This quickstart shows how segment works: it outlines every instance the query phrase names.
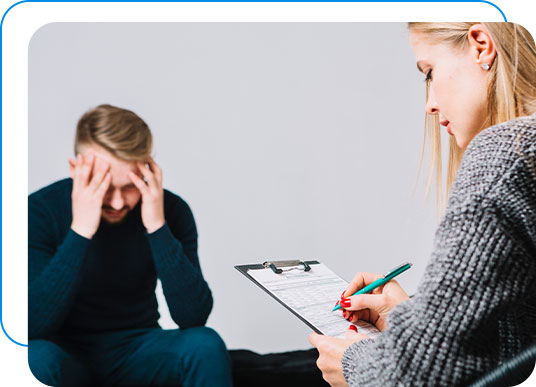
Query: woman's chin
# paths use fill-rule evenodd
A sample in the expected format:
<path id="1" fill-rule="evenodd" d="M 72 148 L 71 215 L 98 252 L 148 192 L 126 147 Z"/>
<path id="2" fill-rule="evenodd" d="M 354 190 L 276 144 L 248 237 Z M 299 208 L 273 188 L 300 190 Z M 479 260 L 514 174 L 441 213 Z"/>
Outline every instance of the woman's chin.
<path id="1" fill-rule="evenodd" d="M 458 146 L 460 148 L 465 151 L 469 143 L 469 140 L 465 138 L 460 138 L 460 136 L 453 135 L 453 136 L 455 139 L 456 143 Z"/>

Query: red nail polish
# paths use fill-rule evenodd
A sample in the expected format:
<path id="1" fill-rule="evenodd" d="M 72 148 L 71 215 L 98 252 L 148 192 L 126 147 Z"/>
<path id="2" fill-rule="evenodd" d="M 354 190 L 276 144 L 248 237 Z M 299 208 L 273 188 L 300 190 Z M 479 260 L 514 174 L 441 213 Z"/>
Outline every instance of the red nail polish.
<path id="1" fill-rule="evenodd" d="M 357 332 L 357 329 L 355 325 L 350 325 L 349 328 L 350 329 L 356 332 Z"/>
<path id="2" fill-rule="evenodd" d="M 344 295 L 346 291 L 347 290 L 343 291 L 340 298 L 343 299 L 344 297 Z"/>
<path id="3" fill-rule="evenodd" d="M 342 307 L 350 307 L 351 305 L 351 299 L 349 298 L 345 298 L 340 301 L 341 308 Z"/>
<path id="4" fill-rule="evenodd" d="M 345 310 L 343 310 L 342 314 L 345 319 L 346 317 L 347 311 Z"/>
<path id="5" fill-rule="evenodd" d="M 335 308 L 338 304 L 339 306 L 339 301 L 337 301 L 335 305 Z"/>

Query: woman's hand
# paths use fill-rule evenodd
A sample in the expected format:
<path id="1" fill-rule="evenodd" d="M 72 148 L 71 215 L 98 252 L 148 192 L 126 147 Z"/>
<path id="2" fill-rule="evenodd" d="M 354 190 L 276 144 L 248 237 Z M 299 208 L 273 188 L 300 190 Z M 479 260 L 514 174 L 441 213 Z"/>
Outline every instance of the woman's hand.
<path id="1" fill-rule="evenodd" d="M 319 357 L 316 363 L 321 372 L 324 379 L 332 386 L 347 386 L 342 369 L 342 357 L 346 349 L 355 342 L 369 337 L 363 334 L 359 334 L 353 325 L 347 331 L 344 339 L 321 335 L 316 333 L 310 333 L 309 340 L 311 344 L 319 350 Z"/>
<path id="2" fill-rule="evenodd" d="M 366 320 L 373 324 L 381 331 L 386 330 L 386 319 L 391 310 L 400 303 L 409 299 L 408 295 L 405 292 L 400 286 L 396 280 L 391 280 L 385 284 L 373 290 L 371 294 L 366 294 L 351 296 L 353 294 L 381 277 L 381 275 L 371 273 L 359 272 L 358 271 L 342 296 L 340 302 L 341 307 L 343 310 L 343 317 L 352 322 L 359 320 Z"/>

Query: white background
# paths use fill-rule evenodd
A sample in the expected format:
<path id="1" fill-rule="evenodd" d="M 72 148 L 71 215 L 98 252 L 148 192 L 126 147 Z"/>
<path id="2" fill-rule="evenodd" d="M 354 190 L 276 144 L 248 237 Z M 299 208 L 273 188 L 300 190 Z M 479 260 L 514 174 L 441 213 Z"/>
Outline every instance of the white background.
<path id="1" fill-rule="evenodd" d="M 260 97 L 246 87 L 257 75 L 245 66 L 246 81 L 234 89 L 235 83 L 221 84 L 217 89 L 222 95 L 207 97 L 199 95 L 180 116 L 185 117 L 204 102 L 210 111 L 225 101 L 222 91 L 233 89 L 234 97 L 242 95 L 238 109 L 221 108 L 221 122 L 234 122 L 219 133 L 201 111 L 197 122 L 171 124 L 166 108 L 159 111 L 142 98 L 128 100 L 127 95 L 108 94 L 108 101 L 137 111 L 154 130 L 158 162 L 165 168 L 167 187 L 183 196 L 193 208 L 200 232 L 200 256 L 203 270 L 215 296 L 215 307 L 208 324 L 218 330 L 230 348 L 248 348 L 263 352 L 306 348 L 309 329 L 234 271 L 232 264 L 254 262 L 266 257 L 302 257 L 320 259 L 348 280 L 356 270 L 383 271 L 409 256 L 417 265 L 400 280 L 409 292 L 414 291 L 430 250 L 434 224 L 433 204 L 424 202 L 421 188 L 411 197 L 420 148 L 422 121 L 422 84 L 403 33 L 392 35 L 400 44 L 386 41 L 387 31 L 397 26 L 389 25 L 366 37 L 349 35 L 344 42 L 318 42 L 318 48 L 332 49 L 331 56 L 346 52 L 349 63 L 338 70 L 330 67 L 334 63 L 319 56 L 316 60 L 330 77 L 318 77 L 316 85 L 310 82 L 316 77 L 305 68 L 295 89 L 287 85 L 297 78 L 281 72 L 279 79 L 266 79 L 265 88 L 274 83 L 273 93 L 284 90 L 279 99 L 264 97 L 261 111 L 255 111 L 246 96 Z M 79 112 L 102 101 L 87 99 L 88 92 L 71 98 L 66 114 L 43 115 L 43 132 L 30 120 L 30 149 L 38 143 L 49 152 L 37 153 L 43 159 L 28 157 L 28 97 L 28 45 L 33 34 L 44 24 L 57 21 L 312 21 L 502 20 L 497 10 L 486 4 L 237 4 L 26 4 L 19 5 L 7 15 L 3 28 L 3 161 L 3 318 L 6 329 L 13 339 L 26 343 L 26 193 L 66 174 L 65 161 L 71 150 L 64 147 Z M 268 27 L 251 26 L 253 32 L 276 41 L 270 56 L 290 54 L 289 64 L 322 51 L 306 42 L 320 32 L 334 38 L 344 29 L 361 28 L 357 26 L 314 27 L 298 27 L 294 32 L 297 53 L 290 42 L 277 42 L 278 35 Z M 36 384 L 27 368 L 26 350 L 1 337 L 0 342 L 2 378 L 18 385 Z M 534 31 L 526 6 L 520 7 L 520 1 L 499 4 L 509 20 L 517 22 Z M 46 138 L 52 122 L 57 125 L 53 133 L 66 136 L 61 142 Z M 36 51 L 39 35 L 53 32 L 57 25 L 48 25 L 35 35 Z M 162 324 L 168 327 L 169 319 L 163 310 Z M 314 105 L 326 107 L 326 111 L 311 110 Z M 230 147 L 233 152 L 226 154 L 219 145 Z M 49 167 L 32 175 L 40 164 Z M 52 101 L 61 97 L 49 89 Z M 175 150 L 174 142 L 181 143 L 181 152 Z M 266 163 L 275 152 L 273 164 Z M 250 64 L 267 65 L 266 60 Z M 273 106 L 273 116 L 265 113 Z M 347 54 L 354 48 L 359 55 Z M 281 331 L 289 335 L 282 340 Z M 148 81 L 143 90 L 152 87 Z"/>

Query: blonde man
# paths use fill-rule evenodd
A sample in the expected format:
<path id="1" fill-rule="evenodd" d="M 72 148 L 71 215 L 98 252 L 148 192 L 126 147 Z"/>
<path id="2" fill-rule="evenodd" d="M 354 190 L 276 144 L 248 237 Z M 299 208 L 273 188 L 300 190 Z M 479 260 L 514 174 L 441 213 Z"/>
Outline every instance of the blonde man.
<path id="1" fill-rule="evenodd" d="M 133 112 L 109 105 L 101 105 L 83 115 L 78 124 L 75 142 L 76 158 L 69 160 L 71 178 L 57 182 L 29 195 L 29 361 L 32 372 L 43 383 L 59 386 L 108 385 L 136 385 L 231 386 L 231 379 L 226 346 L 216 332 L 204 326 L 213 305 L 211 292 L 201 273 L 197 251 L 197 230 L 191 210 L 185 201 L 162 187 L 162 171 L 150 156 L 152 149 L 152 135 L 146 123 Z M 161 280 L 163 290 L 172 318 L 180 326 L 179 330 L 162 330 L 157 323 L 159 318 L 155 289 L 157 278 Z"/>

